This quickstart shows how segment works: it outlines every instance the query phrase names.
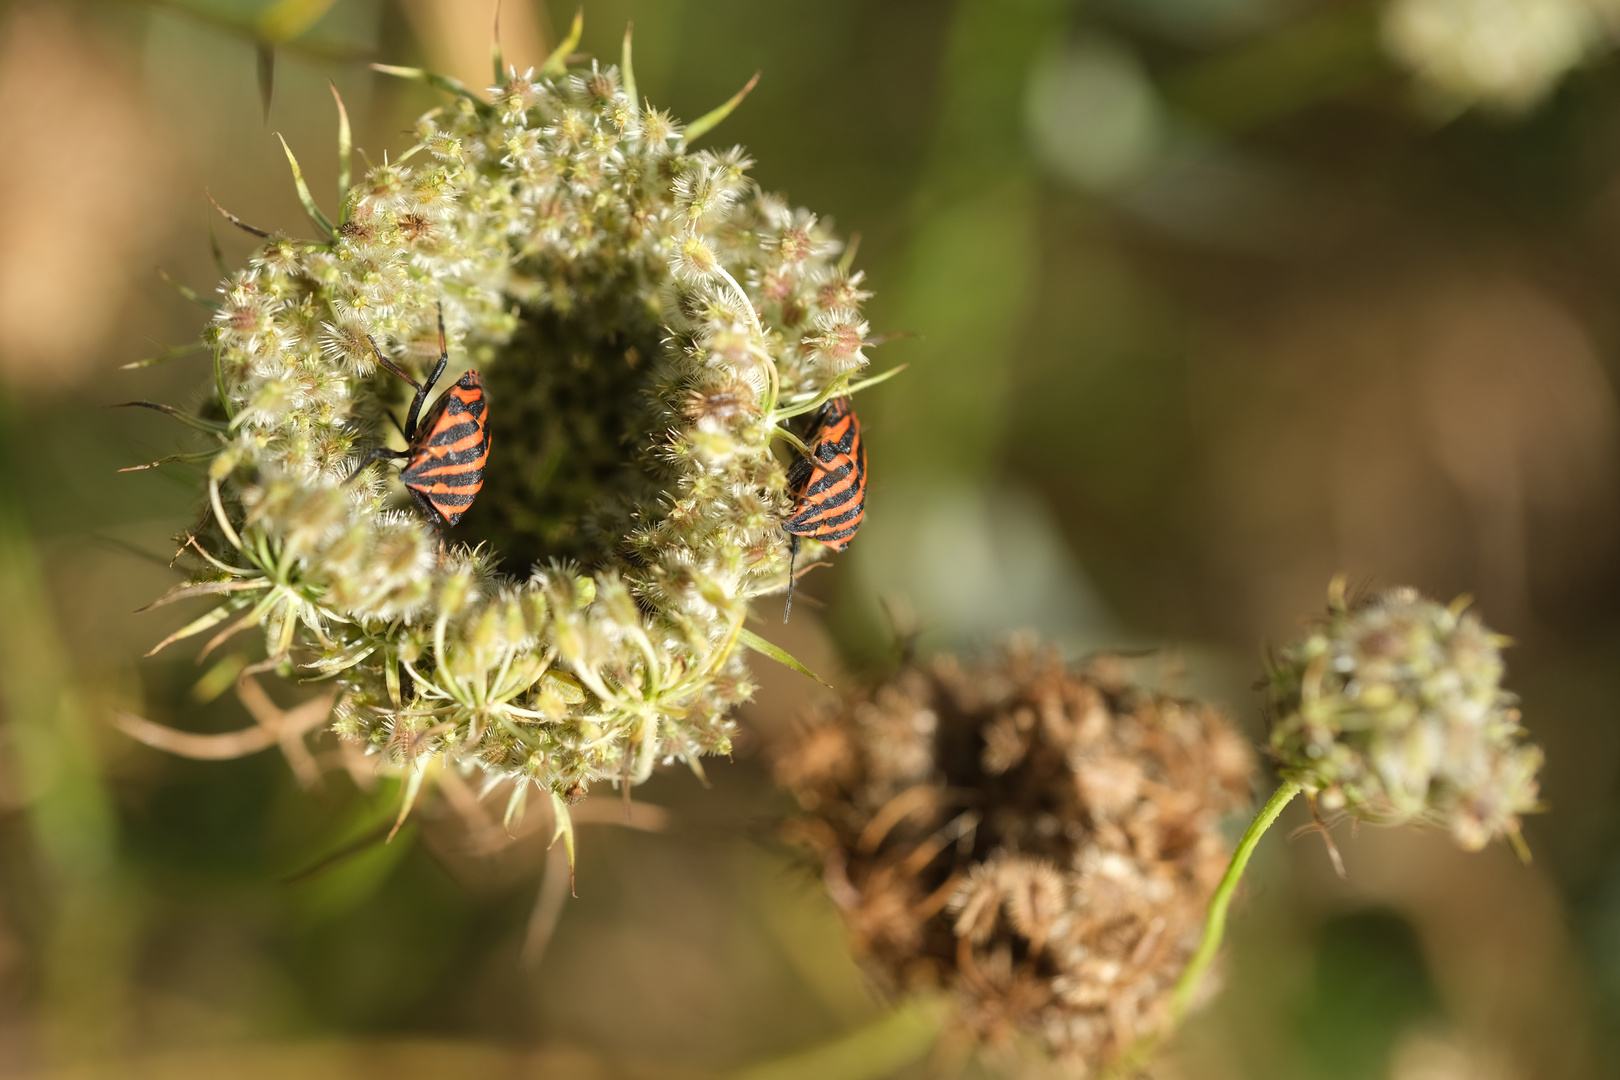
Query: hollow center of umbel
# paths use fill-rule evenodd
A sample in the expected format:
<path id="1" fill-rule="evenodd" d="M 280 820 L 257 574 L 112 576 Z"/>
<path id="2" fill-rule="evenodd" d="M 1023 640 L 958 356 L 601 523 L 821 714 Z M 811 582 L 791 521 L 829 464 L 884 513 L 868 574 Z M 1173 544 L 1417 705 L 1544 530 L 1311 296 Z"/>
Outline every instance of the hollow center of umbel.
<path id="1" fill-rule="evenodd" d="M 653 393 L 660 334 L 650 323 L 563 317 L 551 311 L 524 310 L 519 329 L 484 372 L 491 445 L 483 486 L 469 514 L 453 529 L 452 538 L 471 544 L 487 542 L 499 555 L 503 572 L 525 578 L 539 561 L 570 559 L 590 571 L 622 551 L 624 537 L 638 522 L 639 511 L 655 504 L 668 468 L 651 455 L 649 435 L 656 413 Z"/>

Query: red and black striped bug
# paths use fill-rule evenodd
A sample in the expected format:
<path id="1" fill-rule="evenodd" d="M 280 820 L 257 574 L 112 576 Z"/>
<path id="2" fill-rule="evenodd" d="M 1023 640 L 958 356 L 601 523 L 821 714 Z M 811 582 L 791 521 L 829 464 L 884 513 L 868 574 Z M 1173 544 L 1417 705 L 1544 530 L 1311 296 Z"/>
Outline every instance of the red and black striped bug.
<path id="1" fill-rule="evenodd" d="M 794 582 L 793 571 L 802 538 L 815 539 L 833 551 L 844 551 L 863 519 L 867 476 L 865 451 L 859 422 L 846 396 L 829 400 L 818 412 L 813 423 L 809 457 L 799 457 L 789 466 L 787 477 L 794 504 L 782 527 L 789 537 L 790 562 L 789 585 L 784 623 L 790 614 Z"/>
<path id="2" fill-rule="evenodd" d="M 399 478 L 432 519 L 453 527 L 468 510 L 482 486 L 490 443 L 482 381 L 477 371 L 468 371 L 422 415 L 422 406 L 448 363 L 442 311 L 439 317 L 440 356 L 426 383 L 420 383 L 383 355 L 374 340 L 367 334 L 378 363 L 417 388 L 402 432 L 409 446 L 405 451 L 382 448 L 372 450 L 350 475 L 350 481 L 375 460 L 391 458 L 404 460 Z"/>

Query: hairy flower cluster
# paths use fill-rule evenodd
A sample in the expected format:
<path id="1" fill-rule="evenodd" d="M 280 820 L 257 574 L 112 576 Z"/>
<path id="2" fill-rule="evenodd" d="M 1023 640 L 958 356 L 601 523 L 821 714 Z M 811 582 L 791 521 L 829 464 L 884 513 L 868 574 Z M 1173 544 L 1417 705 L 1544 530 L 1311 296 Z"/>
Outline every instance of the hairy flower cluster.
<path id="1" fill-rule="evenodd" d="M 555 76 L 509 73 L 484 101 L 466 92 L 418 121 L 415 145 L 347 189 L 336 223 L 326 221 L 298 182 L 313 219 L 331 232 L 317 243 L 275 235 L 225 284 L 206 340 L 216 354 L 216 411 L 196 421 L 219 440 L 206 476 L 209 509 L 195 534 L 196 578 L 173 596 L 217 595 L 221 605 L 177 634 L 264 627 L 270 664 L 291 677 L 334 677 L 341 686 L 335 729 L 417 778 L 437 758 L 549 790 L 559 808 L 597 779 L 639 783 L 657 763 L 728 752 L 732 727 L 726 711 L 753 691 L 737 649 L 750 598 L 786 587 L 785 468 L 771 448 L 789 418 L 813 411 L 864 366 L 861 275 L 837 260 L 843 246 L 814 216 L 756 188 L 742 150 L 692 150 L 680 124 L 641 105 L 612 66 L 564 74 L 558 59 Z M 441 536 L 384 466 L 345 480 L 369 447 L 403 445 L 394 427 L 411 389 L 375 362 L 368 336 L 403 369 L 425 375 L 437 355 L 440 311 L 449 334 L 447 389 L 467 366 L 482 369 L 492 444 L 483 490 L 466 518 Z M 515 785 L 514 809 L 530 787 Z"/>
<path id="2" fill-rule="evenodd" d="M 1610 46 L 1620 20 L 1620 4 L 1612 0 L 1390 0 L 1383 21 L 1383 36 L 1390 53 L 1418 76 L 1427 91 L 1442 105 L 1459 110 L 1476 104 L 1508 112 L 1521 112 L 1542 100 L 1564 76 L 1595 53 Z"/>
<path id="3" fill-rule="evenodd" d="M 1216 709 L 1132 686 L 1121 663 L 1106 658 L 1074 671 L 1049 652 L 1021 642 L 985 662 L 966 667 L 948 657 L 905 670 L 878 688 L 811 715 L 801 735 L 779 755 L 775 774 L 806 810 L 793 830 L 821 856 L 830 893 L 844 916 L 857 951 L 894 987 L 945 986 L 956 991 L 965 1023 L 991 1043 L 1017 1033 L 1032 1035 L 1079 1073 L 1111 1062 L 1140 1039 L 1161 1033 L 1170 1021 L 1170 992 L 1198 943 L 1205 910 L 1230 854 L 1217 826 L 1224 815 L 1247 806 L 1254 758 L 1248 744 Z"/>
<path id="4" fill-rule="evenodd" d="M 1429 822 L 1448 829 L 1463 848 L 1478 849 L 1497 836 L 1517 836 L 1520 815 L 1536 809 L 1542 750 L 1524 740 L 1514 696 L 1502 688 L 1504 639 L 1490 631 L 1462 601 L 1446 607 L 1407 588 L 1395 588 L 1351 606 L 1336 582 L 1327 613 L 1302 640 L 1276 654 L 1269 663 L 1270 694 L 1275 714 L 1270 746 L 1282 777 L 1300 783 L 1322 809 L 1377 823 Z"/>

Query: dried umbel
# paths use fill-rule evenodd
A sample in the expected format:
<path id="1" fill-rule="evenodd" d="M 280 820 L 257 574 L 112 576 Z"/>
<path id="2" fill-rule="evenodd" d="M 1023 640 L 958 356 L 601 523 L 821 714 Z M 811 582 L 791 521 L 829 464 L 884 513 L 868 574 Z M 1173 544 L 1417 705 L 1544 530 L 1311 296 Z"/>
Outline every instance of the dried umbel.
<path id="1" fill-rule="evenodd" d="M 1254 759 L 1247 743 L 1214 708 L 1132 686 L 1118 661 L 1099 661 L 1080 671 L 1066 666 L 1051 652 L 1020 644 L 981 664 L 966 667 L 948 658 L 909 668 L 875 690 L 821 710 L 778 758 L 776 774 L 806 810 L 792 830 L 816 849 L 857 951 L 895 988 L 943 986 L 956 990 L 965 1022 L 991 1043 L 1023 1031 L 1077 1069 L 1096 1068 L 1163 1031 L 1171 1019 L 1170 993 L 1198 942 L 1206 908 L 1230 854 L 1217 827 L 1224 815 L 1247 806 Z"/>
<path id="2" fill-rule="evenodd" d="M 563 72 L 568 42 L 538 76 L 508 71 L 484 100 L 440 78 L 456 95 L 418 121 L 415 145 L 347 185 L 348 127 L 342 129 L 343 197 L 335 223 L 323 216 L 299 178 L 300 196 L 324 236 L 316 242 L 271 235 L 247 268 L 226 279 L 206 341 L 216 356 L 215 384 L 199 425 L 214 438 L 205 480 L 208 509 L 191 542 L 196 576 L 174 598 L 215 595 L 220 605 L 177 635 L 263 626 L 269 665 L 290 676 L 337 679 L 337 729 L 419 782 L 438 759 L 514 785 L 514 811 L 534 781 L 562 809 L 597 779 L 639 783 L 660 762 L 728 752 L 732 727 L 726 711 L 753 691 L 737 649 L 751 598 L 787 586 L 785 459 L 772 446 L 790 418 L 814 412 L 864 367 L 861 275 L 837 260 L 844 247 L 816 218 L 755 187 L 742 150 L 694 150 L 689 142 L 724 116 L 721 109 L 688 128 L 642 105 L 627 66 Z M 482 369 L 492 443 L 482 491 L 465 519 L 441 536 L 386 469 L 344 482 L 365 451 L 394 439 L 388 414 L 403 412 L 404 382 L 377 367 L 368 335 L 401 367 L 420 373 L 437 352 L 440 309 L 449 332 L 449 386 L 467 366 Z"/>
<path id="3" fill-rule="evenodd" d="M 1464 848 L 1479 849 L 1496 836 L 1517 836 L 1520 815 L 1536 809 L 1541 749 L 1524 741 L 1514 696 L 1502 688 L 1504 639 L 1489 630 L 1463 600 L 1446 607 L 1407 588 L 1392 589 L 1355 604 L 1346 603 L 1341 580 L 1330 592 L 1329 611 L 1302 640 L 1277 653 L 1269 663 L 1269 689 L 1275 714 L 1270 745 L 1281 775 L 1315 796 L 1319 808 L 1378 823 L 1429 822 L 1448 829 Z"/>

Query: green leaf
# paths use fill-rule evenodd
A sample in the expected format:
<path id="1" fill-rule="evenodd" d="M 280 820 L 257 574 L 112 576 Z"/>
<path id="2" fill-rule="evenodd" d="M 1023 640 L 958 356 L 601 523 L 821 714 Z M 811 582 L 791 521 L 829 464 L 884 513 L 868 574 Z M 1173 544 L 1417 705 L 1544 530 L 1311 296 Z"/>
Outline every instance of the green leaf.
<path id="1" fill-rule="evenodd" d="M 325 232 L 329 238 L 335 238 L 336 231 L 330 220 L 323 213 L 313 199 L 296 158 L 287 143 L 284 137 L 277 133 L 277 137 L 281 142 L 292 171 L 298 196 L 307 213 L 318 228 Z"/>
<path id="2" fill-rule="evenodd" d="M 432 759 L 425 755 L 418 758 L 411 764 L 404 788 L 404 793 L 397 818 L 387 836 L 387 842 L 391 842 L 405 822 L 420 792 L 427 769 Z"/>
<path id="3" fill-rule="evenodd" d="M 222 426 L 191 415 L 173 406 L 141 400 L 111 404 L 108 408 L 137 407 L 146 408 L 166 414 L 196 429 L 221 436 L 225 430 Z"/>
<path id="4" fill-rule="evenodd" d="M 372 63 L 372 69 L 384 74 L 414 81 L 422 81 L 433 87 L 464 98 L 473 103 L 477 111 L 482 115 L 490 115 L 493 111 L 492 106 L 470 90 L 457 79 L 440 75 L 418 68 Z"/>
<path id="5" fill-rule="evenodd" d="M 504 87 L 506 76 L 505 67 L 500 39 L 500 21 L 501 5 L 500 0 L 496 0 L 493 23 L 491 54 L 495 85 Z"/>
<path id="6" fill-rule="evenodd" d="M 805 665 L 781 648 L 765 640 L 746 628 L 739 628 L 739 641 L 746 646 L 833 690 L 831 685 L 819 677 Z"/>
<path id="7" fill-rule="evenodd" d="M 212 459 L 215 455 L 213 451 L 192 453 L 180 453 L 169 455 L 145 464 L 121 468 L 116 471 L 120 473 L 148 470 L 175 463 L 194 463 Z"/>
<path id="8" fill-rule="evenodd" d="M 145 656 L 149 658 L 173 642 L 192 636 L 216 625 L 239 609 L 229 604 L 223 604 L 171 634 L 151 649 Z"/>
<path id="9" fill-rule="evenodd" d="M 583 23 L 583 8 L 579 8 L 574 16 L 569 34 L 548 57 L 542 66 L 541 73 L 546 76 L 557 77 L 566 73 L 566 60 L 577 48 L 582 37 Z"/>
<path id="10" fill-rule="evenodd" d="M 640 104 L 637 99 L 637 86 L 632 63 L 632 40 L 633 22 L 627 22 L 623 43 L 621 66 L 621 75 L 623 88 L 632 108 L 639 110 Z"/>
<path id="11" fill-rule="evenodd" d="M 237 652 L 223 657 L 191 687 L 190 694 L 192 699 L 201 704 L 207 704 L 216 699 L 234 684 L 239 674 L 248 662 L 244 654 Z"/>
<path id="12" fill-rule="evenodd" d="M 528 780 L 520 778 L 515 784 L 503 818 L 503 825 L 508 835 L 512 835 L 521 823 L 526 813 L 528 795 L 530 784 Z"/>
<path id="13" fill-rule="evenodd" d="M 137 613 L 148 611 L 180 600 L 240 591 L 248 591 L 270 587 L 273 583 L 263 579 L 249 580 L 217 581 L 191 584 L 183 583 L 173 587 L 161 597 L 137 609 Z"/>
<path id="14" fill-rule="evenodd" d="M 158 271 L 161 278 L 180 295 L 190 301 L 216 312 L 222 308 L 220 304 L 199 294 L 194 290 L 176 280 L 160 267 Z"/>
<path id="15" fill-rule="evenodd" d="M 217 270 L 221 277 L 228 277 L 230 273 L 225 261 L 225 257 L 211 222 L 208 228 L 208 236 L 211 255 L 215 263 Z"/>
<path id="16" fill-rule="evenodd" d="M 334 83 L 328 80 L 337 108 L 339 117 L 338 146 L 339 155 L 338 176 L 340 224 L 347 221 L 348 212 L 347 199 L 352 177 L 352 134 L 350 122 L 344 103 Z"/>
<path id="17" fill-rule="evenodd" d="M 551 796 L 556 826 L 552 840 L 553 845 L 559 837 L 563 840 L 570 870 L 571 888 L 575 864 L 575 832 L 566 800 L 553 790 Z"/>
<path id="18" fill-rule="evenodd" d="M 688 124 L 685 130 L 685 140 L 688 145 L 710 131 L 726 119 L 759 82 L 762 73 L 757 71 L 744 87 L 721 105 Z"/>
<path id="19" fill-rule="evenodd" d="M 276 0 L 256 19 L 256 27 L 259 33 L 271 43 L 283 43 L 301 36 L 311 28 L 327 11 L 335 0 Z"/>
<path id="20" fill-rule="evenodd" d="M 208 347 L 200 341 L 184 345 L 171 347 L 154 356 L 125 364 L 120 366 L 120 370 L 132 370 L 154 366 L 176 359 L 205 351 Z"/>
<path id="21" fill-rule="evenodd" d="M 257 44 L 256 55 L 257 85 L 261 100 L 263 121 L 267 124 L 273 98 L 276 60 L 274 45 L 267 41 L 262 41 Z"/>
<path id="22" fill-rule="evenodd" d="M 269 238 L 272 233 L 248 224 L 232 213 L 228 211 L 205 189 L 205 195 L 214 207 L 224 218 L 244 231 L 261 238 Z"/>
<path id="23" fill-rule="evenodd" d="M 856 382 L 849 382 L 850 374 L 838 377 L 811 400 L 776 410 L 773 415 L 776 420 L 785 420 L 814 411 L 834 397 L 849 396 L 884 382 L 905 370 L 908 365 L 902 364 L 876 376 Z"/>

